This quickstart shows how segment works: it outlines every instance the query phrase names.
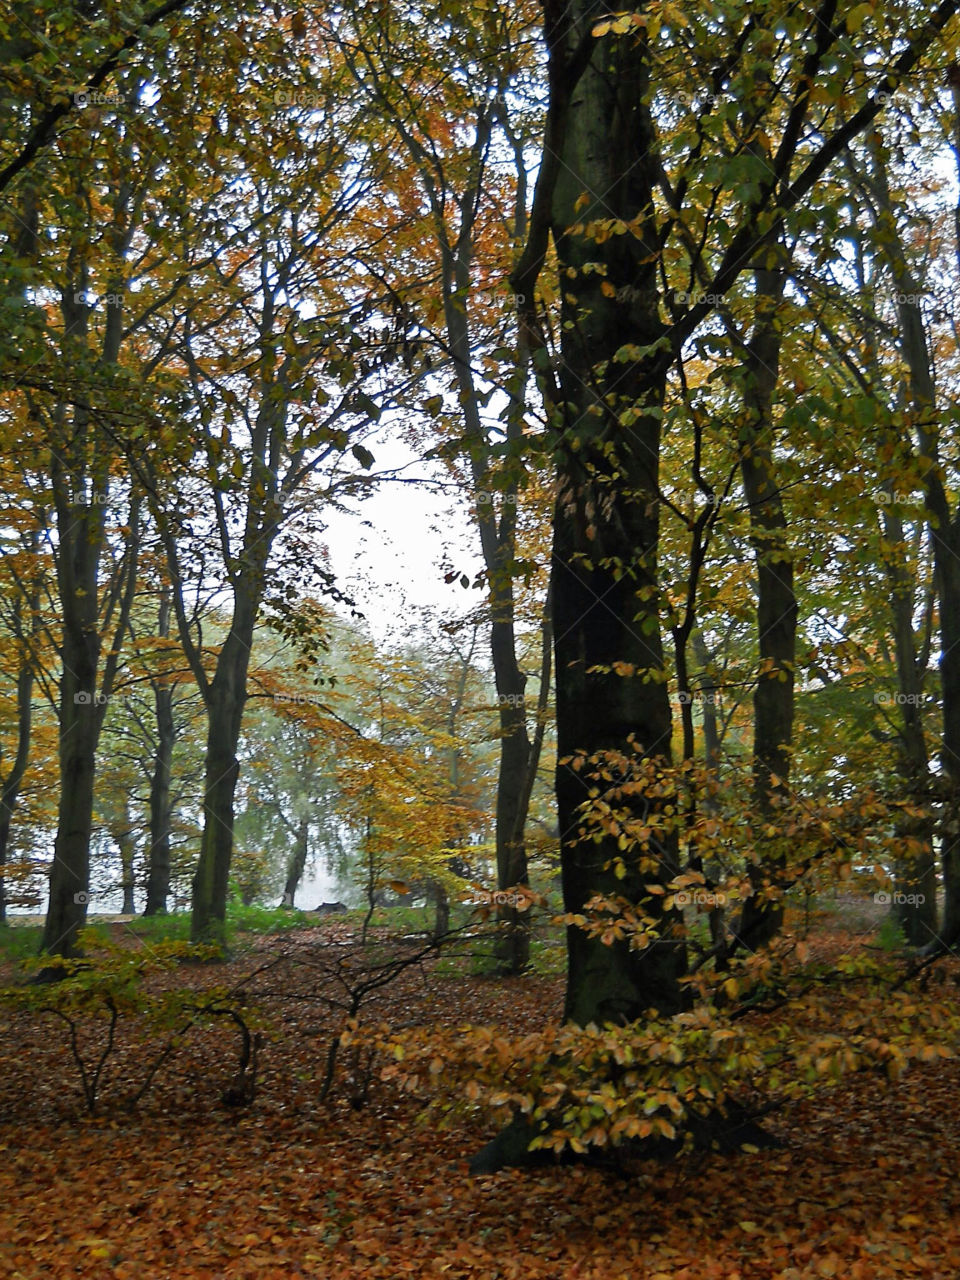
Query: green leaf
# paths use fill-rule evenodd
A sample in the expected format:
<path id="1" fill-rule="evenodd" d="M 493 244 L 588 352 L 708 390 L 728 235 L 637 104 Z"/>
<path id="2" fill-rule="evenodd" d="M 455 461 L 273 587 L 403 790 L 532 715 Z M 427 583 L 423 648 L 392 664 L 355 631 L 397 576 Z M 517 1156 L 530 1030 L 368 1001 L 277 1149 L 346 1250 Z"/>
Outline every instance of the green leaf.
<path id="1" fill-rule="evenodd" d="M 354 396 L 353 406 L 356 411 L 364 413 L 374 422 L 378 422 L 381 415 L 381 409 L 372 398 L 363 392 L 359 392 Z"/>

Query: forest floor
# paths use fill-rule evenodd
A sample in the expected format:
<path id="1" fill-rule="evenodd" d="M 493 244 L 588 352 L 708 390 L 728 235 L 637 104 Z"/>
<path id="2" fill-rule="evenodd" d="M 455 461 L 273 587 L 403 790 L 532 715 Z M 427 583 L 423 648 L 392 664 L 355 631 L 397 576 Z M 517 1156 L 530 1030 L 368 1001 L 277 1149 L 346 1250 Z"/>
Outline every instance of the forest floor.
<path id="1" fill-rule="evenodd" d="M 219 1098 L 230 1077 L 235 1028 L 218 1027 L 189 1039 L 163 1070 L 135 1114 L 117 1104 L 144 1074 L 148 1045 L 121 1035 L 105 1069 L 97 1114 L 86 1114 L 64 1025 L 53 1018 L 0 1010 L 0 1278 L 14 1280 L 81 1276 L 107 1280 L 263 1280 L 446 1277 L 452 1280 L 794 1280 L 809 1277 L 867 1280 L 904 1276 L 960 1279 L 960 1061 L 944 1060 L 915 1067 L 894 1083 L 861 1074 L 781 1110 L 764 1121 L 783 1147 L 734 1157 L 697 1154 L 637 1168 L 630 1178 L 576 1165 L 471 1178 L 466 1161 L 492 1135 L 489 1124 L 457 1120 L 444 1130 L 424 1121 L 422 1103 L 378 1083 L 362 1107 L 342 1075 L 324 1104 L 317 1097 L 333 1026 L 322 1002 L 295 998 L 276 965 L 249 981 L 251 993 L 274 1017 L 252 1106 L 227 1108 Z M 519 1032 L 558 1019 L 563 1001 L 560 976 L 491 979 L 430 962 L 407 970 L 384 994 L 393 1022 L 497 1023 Z M 334 944 L 347 925 L 329 920 L 315 930 L 250 939 L 226 966 L 181 967 L 174 980 L 201 988 L 237 982 L 281 953 Z M 835 912 L 815 920 L 809 941 L 824 953 L 870 942 L 874 921 Z M 7 962 L 0 982 L 11 982 L 14 966 Z"/>

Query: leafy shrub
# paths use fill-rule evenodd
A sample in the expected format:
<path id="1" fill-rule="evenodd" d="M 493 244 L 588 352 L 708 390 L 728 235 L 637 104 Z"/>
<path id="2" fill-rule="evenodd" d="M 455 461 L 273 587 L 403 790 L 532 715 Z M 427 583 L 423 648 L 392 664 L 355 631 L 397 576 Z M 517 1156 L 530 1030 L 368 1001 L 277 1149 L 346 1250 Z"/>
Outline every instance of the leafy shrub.
<path id="1" fill-rule="evenodd" d="M 163 1043 L 147 1061 L 141 1084 L 124 1101 L 135 1106 L 147 1093 L 160 1070 L 195 1029 L 225 1017 L 236 1023 L 241 1041 L 237 1074 L 222 1100 L 229 1104 L 253 1101 L 260 1036 L 252 1028 L 257 1015 L 246 1008 L 241 985 L 230 990 L 220 988 L 197 993 L 191 989 L 151 990 L 148 979 L 187 960 L 204 961 L 218 957 L 219 949 L 172 940 L 136 950 L 102 942 L 102 931 L 94 929 L 80 932 L 83 946 L 97 949 L 82 958 L 36 956 L 22 964 L 27 983 L 0 989 L 0 1004 L 38 1017 L 51 1016 L 64 1027 L 86 1109 L 93 1115 L 99 1105 L 105 1073 L 121 1034 L 144 1030 L 163 1037 Z"/>

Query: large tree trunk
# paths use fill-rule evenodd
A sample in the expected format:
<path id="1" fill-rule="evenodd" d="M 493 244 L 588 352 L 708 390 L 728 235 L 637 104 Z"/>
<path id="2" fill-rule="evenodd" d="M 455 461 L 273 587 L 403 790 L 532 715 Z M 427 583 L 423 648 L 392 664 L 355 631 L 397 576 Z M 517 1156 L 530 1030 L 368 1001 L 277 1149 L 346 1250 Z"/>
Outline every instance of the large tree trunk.
<path id="1" fill-rule="evenodd" d="M 625 940 L 608 946 L 576 926 L 569 927 L 566 1017 L 578 1023 L 629 1022 L 654 1007 L 666 1015 L 682 1008 L 686 954 L 680 916 L 661 907 L 644 885 L 669 881 L 678 871 L 675 838 L 653 834 L 647 846 L 621 851 L 615 829 L 596 843 L 577 835 L 590 786 L 610 790 L 605 753 L 623 753 L 623 782 L 637 774 L 634 744 L 643 757 L 670 760 L 671 717 L 663 666 L 657 571 L 660 420 L 665 390 L 664 374 L 651 374 L 644 352 L 662 336 L 657 287 L 658 248 L 652 218 L 658 172 L 655 131 L 643 101 L 649 78 L 642 42 L 605 36 L 590 43 L 590 29 L 604 10 L 588 0 L 577 0 L 547 13 L 554 109 L 563 119 L 552 141 L 560 160 L 550 214 L 564 297 L 559 406 L 554 407 L 558 487 L 554 518 L 553 603 L 558 752 L 557 787 L 565 909 L 578 914 L 597 893 L 643 904 L 661 934 L 657 945 L 635 950 Z M 598 239 L 572 227 L 615 218 L 631 224 L 634 233 Z M 618 807 L 635 819 L 656 817 L 656 801 L 644 794 L 623 797 Z M 590 60 L 575 83 L 577 51 L 590 48 Z M 571 767 L 577 753 L 586 753 L 581 769 Z M 617 358 L 626 343 L 637 349 Z M 605 277 L 590 266 L 602 261 Z"/>

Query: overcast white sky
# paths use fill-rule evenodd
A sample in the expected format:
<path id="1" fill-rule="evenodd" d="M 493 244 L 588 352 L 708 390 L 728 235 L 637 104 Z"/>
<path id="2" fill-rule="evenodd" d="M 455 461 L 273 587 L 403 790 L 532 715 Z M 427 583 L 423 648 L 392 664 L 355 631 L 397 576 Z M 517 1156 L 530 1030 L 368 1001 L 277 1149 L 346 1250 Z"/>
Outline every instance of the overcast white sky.
<path id="1" fill-rule="evenodd" d="M 330 513 L 325 536 L 332 570 L 336 573 L 339 586 L 353 597 L 376 639 L 418 629 L 424 615 L 464 613 L 477 605 L 479 592 L 444 582 L 444 564 L 473 578 L 482 566 L 478 537 L 462 497 L 451 491 L 441 492 L 429 484 L 386 482 L 359 506 L 359 515 Z M 399 440 L 380 442 L 375 449 L 375 473 L 413 460 L 413 453 Z M 404 477 L 426 477 L 431 473 L 423 463 L 404 471 Z"/>

